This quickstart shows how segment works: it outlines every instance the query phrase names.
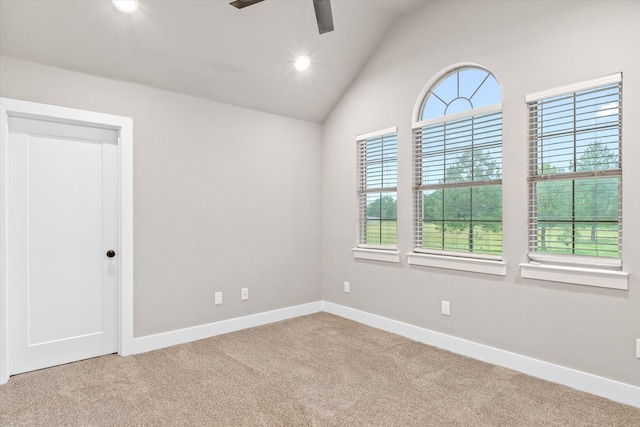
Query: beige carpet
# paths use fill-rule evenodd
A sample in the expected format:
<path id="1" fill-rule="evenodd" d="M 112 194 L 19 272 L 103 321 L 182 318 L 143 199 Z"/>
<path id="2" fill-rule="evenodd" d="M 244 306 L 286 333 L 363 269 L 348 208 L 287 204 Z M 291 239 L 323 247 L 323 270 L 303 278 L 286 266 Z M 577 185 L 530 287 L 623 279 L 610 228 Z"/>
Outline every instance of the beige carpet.
<path id="1" fill-rule="evenodd" d="M 463 357 L 325 313 L 320 313 L 130 357 L 107 356 L 15 376 L 7 384 L 0 386 L 0 426 L 416 426 L 640 426 L 640 410 L 516 372 Z"/>

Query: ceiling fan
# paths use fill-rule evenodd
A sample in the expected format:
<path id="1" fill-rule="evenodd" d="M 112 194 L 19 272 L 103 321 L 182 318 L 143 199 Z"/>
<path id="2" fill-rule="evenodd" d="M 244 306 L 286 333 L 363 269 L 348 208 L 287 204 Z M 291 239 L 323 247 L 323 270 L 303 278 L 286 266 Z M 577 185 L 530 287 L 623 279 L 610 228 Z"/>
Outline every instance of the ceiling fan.
<path id="1" fill-rule="evenodd" d="M 332 14 L 330 0 L 313 0 L 314 7 L 320 35 L 321 34 L 335 30 L 334 29 Z M 239 9 L 264 1 L 265 0 L 236 0 L 230 3 L 233 6 Z"/>

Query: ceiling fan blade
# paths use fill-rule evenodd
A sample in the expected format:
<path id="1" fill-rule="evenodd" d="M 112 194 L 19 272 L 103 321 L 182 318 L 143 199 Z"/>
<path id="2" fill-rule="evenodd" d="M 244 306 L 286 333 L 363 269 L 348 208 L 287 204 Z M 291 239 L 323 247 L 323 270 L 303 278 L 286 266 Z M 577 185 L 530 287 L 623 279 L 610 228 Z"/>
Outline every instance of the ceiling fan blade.
<path id="1" fill-rule="evenodd" d="M 230 5 L 231 5 L 239 9 L 240 9 L 260 2 L 264 0 L 236 0 L 230 3 Z"/>
<path id="2" fill-rule="evenodd" d="M 314 7 L 320 35 L 321 34 L 335 30 L 334 27 L 330 0 L 313 0 Z"/>

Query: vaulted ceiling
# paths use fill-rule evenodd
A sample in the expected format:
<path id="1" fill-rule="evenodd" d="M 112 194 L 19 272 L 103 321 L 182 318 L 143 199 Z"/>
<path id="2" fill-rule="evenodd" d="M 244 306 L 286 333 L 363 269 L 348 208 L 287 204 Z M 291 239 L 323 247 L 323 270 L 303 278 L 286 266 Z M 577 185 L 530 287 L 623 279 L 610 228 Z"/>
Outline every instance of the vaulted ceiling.
<path id="1" fill-rule="evenodd" d="M 130 15 L 119 12 L 109 0 L 0 0 L 0 54 L 99 76 L 147 85 L 234 105 L 319 123 L 323 122 L 391 27 L 400 17 L 427 4 L 430 0 L 331 0 L 335 31 L 319 35 L 312 0 L 268 0 L 240 10 L 230 6 L 228 0 L 140 0 L 138 10 Z M 293 66 L 296 56 L 308 54 L 313 62 L 308 70 L 299 73 Z"/>

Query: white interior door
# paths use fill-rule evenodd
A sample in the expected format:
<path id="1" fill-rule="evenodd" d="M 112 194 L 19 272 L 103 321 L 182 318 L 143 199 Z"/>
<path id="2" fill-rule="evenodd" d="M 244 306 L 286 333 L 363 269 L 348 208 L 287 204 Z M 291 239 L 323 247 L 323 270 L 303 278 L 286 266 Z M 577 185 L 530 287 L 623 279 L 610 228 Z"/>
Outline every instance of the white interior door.
<path id="1" fill-rule="evenodd" d="M 117 216 L 118 176 L 117 166 L 118 134 L 116 130 L 33 118 L 9 117 L 7 205 L 8 229 L 8 309 L 9 375 L 111 353 L 117 352 L 118 232 Z M 111 249 L 117 253 L 111 257 L 106 254 Z"/>

